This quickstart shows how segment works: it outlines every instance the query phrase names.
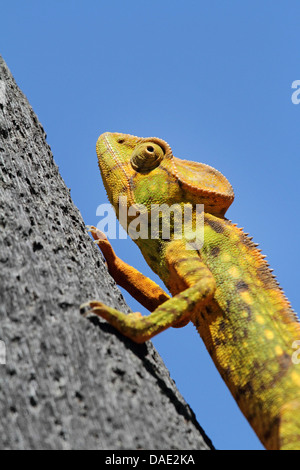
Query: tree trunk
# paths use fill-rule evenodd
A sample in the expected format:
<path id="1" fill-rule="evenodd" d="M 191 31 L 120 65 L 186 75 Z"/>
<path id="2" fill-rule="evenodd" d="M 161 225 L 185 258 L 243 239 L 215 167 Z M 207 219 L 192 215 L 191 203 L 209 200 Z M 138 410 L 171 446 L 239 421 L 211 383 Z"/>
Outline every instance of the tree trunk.
<path id="1" fill-rule="evenodd" d="M 74 204 L 55 163 L 43 129 L 27 100 L 17 86 L 3 59 L 0 57 L 0 414 L 0 449 L 210 449 L 212 445 L 174 385 L 162 361 L 150 342 L 143 345 L 136 345 L 121 336 L 109 325 L 99 319 L 87 320 L 79 315 L 79 304 L 94 297 L 122 311 L 129 311 L 120 292 L 107 272 L 100 253 L 87 233 L 80 213 Z"/>

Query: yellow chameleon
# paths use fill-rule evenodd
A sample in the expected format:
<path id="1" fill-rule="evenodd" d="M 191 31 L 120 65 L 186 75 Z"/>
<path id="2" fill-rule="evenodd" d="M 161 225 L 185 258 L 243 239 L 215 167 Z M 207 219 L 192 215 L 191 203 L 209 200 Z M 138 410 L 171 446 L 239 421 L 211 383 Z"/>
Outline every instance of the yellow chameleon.
<path id="1" fill-rule="evenodd" d="M 138 343 L 143 342 L 169 327 L 181 327 L 192 321 L 203 340 L 208 351 L 241 410 L 267 449 L 300 449 L 300 365 L 293 358 L 295 345 L 300 344 L 300 323 L 270 270 L 260 250 L 243 231 L 223 216 L 234 199 L 232 187 L 222 174 L 208 165 L 182 160 L 173 156 L 170 146 L 163 140 L 156 138 L 142 138 L 120 133 L 103 133 L 97 141 L 97 151 L 100 169 L 108 197 L 120 218 L 120 210 L 129 212 L 125 228 L 130 232 L 130 226 L 138 214 L 130 215 L 130 207 L 141 208 L 144 221 L 148 220 L 146 235 L 135 240 L 148 264 L 160 277 L 171 293 L 171 298 L 158 285 L 118 258 L 104 235 L 92 226 L 91 231 L 106 259 L 109 271 L 115 280 L 152 313 L 144 318 L 139 312 L 127 315 L 96 301 L 89 301 L 82 309 L 103 317 L 122 333 Z M 198 205 L 204 204 L 203 241 L 202 246 L 191 243 L 191 229 L 183 230 L 182 238 L 175 236 L 175 215 L 171 218 L 169 236 L 163 237 L 163 214 L 158 217 L 159 227 L 154 234 L 151 225 L 151 213 L 153 206 L 163 204 L 183 209 L 188 204 L 192 206 L 191 222 L 195 225 Z"/>

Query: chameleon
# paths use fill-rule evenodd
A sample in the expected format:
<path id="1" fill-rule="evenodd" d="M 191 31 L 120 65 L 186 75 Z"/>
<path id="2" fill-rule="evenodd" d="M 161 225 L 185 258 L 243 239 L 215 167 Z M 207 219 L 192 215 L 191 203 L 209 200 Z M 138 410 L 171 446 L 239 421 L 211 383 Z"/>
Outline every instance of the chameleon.
<path id="1" fill-rule="evenodd" d="M 107 194 L 119 220 L 124 209 L 129 214 L 124 227 L 130 234 L 130 226 L 139 213 L 149 218 L 145 236 L 135 237 L 134 241 L 140 249 L 147 263 L 162 280 L 170 295 L 154 282 L 118 257 L 104 233 L 92 226 L 89 230 L 103 254 L 110 275 L 151 313 L 143 317 L 139 312 L 126 314 L 93 299 L 81 306 L 81 313 L 86 316 L 93 314 L 102 317 L 124 335 L 138 343 L 143 343 L 169 327 L 182 327 L 191 321 L 199 333 L 214 363 L 242 412 L 267 450 L 300 449 L 300 364 L 293 360 L 294 344 L 300 344 L 300 322 L 257 244 L 240 228 L 224 216 L 233 201 L 234 193 L 229 181 L 218 171 L 206 164 L 180 159 L 174 156 L 168 143 L 158 138 L 141 138 L 127 134 L 105 132 L 98 138 L 96 148 L 100 170 Z M 153 205 L 163 205 L 183 207 L 188 204 L 192 207 L 191 220 L 195 225 L 197 204 L 204 208 L 202 215 L 203 244 L 192 244 L 190 229 L 184 230 L 181 237 L 175 236 L 175 217 L 170 216 L 170 233 L 165 236 L 162 229 L 164 215 L 159 213 L 159 227 L 152 237 L 150 216 Z M 137 208 L 134 215 L 130 214 L 131 207 Z"/>

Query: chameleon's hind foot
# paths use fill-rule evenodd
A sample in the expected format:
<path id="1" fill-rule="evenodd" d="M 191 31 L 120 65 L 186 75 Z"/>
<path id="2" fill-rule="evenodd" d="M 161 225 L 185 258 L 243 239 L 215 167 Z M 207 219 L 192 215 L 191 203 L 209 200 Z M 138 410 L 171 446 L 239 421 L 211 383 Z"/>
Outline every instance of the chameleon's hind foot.
<path id="1" fill-rule="evenodd" d="M 101 317 L 105 318 L 111 315 L 113 316 L 117 314 L 118 317 L 123 318 L 123 315 L 126 319 L 130 318 L 131 320 L 143 318 L 142 314 L 139 312 L 134 312 L 127 314 L 122 313 L 115 309 L 106 305 L 99 301 L 93 301 L 95 300 L 84 303 L 80 307 L 80 312 L 82 316 L 87 316 L 90 314 L 94 314 Z"/>
<path id="2" fill-rule="evenodd" d="M 145 337 L 145 331 L 147 328 L 147 322 L 143 321 L 147 318 L 142 316 L 140 312 L 125 314 L 117 310 L 102 303 L 101 301 L 92 301 L 85 303 L 80 306 L 80 312 L 82 316 L 87 317 L 93 314 L 105 319 L 121 333 L 134 341 L 139 343 L 144 342 L 148 339 L 147 334 Z"/>
<path id="3" fill-rule="evenodd" d="M 80 314 L 85 317 L 86 317 L 92 314 L 105 318 L 107 312 L 109 314 L 110 310 L 113 315 L 113 312 L 118 312 L 118 311 L 106 305 L 99 301 L 93 301 L 95 300 L 84 303 L 80 307 Z M 124 315 L 126 314 L 121 314 Z"/>

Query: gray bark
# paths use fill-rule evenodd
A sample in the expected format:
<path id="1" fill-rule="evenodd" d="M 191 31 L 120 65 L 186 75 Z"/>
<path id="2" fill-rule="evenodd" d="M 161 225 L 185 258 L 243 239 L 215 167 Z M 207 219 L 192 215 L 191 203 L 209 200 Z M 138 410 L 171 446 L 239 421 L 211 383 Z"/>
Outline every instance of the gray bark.
<path id="1" fill-rule="evenodd" d="M 93 297 L 124 311 L 129 311 L 120 292 L 107 272 L 100 253 L 87 233 L 80 212 L 74 205 L 55 163 L 43 129 L 27 100 L 17 86 L 3 59 L 0 56 L 0 334 L 2 357 L 6 352 L 6 364 L 0 366 L 0 449 L 207 449 L 212 447 L 188 405 L 183 400 L 162 361 L 150 342 L 143 345 L 136 345 L 120 335 L 104 321 L 96 319 L 88 320 L 79 315 L 79 304 Z"/>

